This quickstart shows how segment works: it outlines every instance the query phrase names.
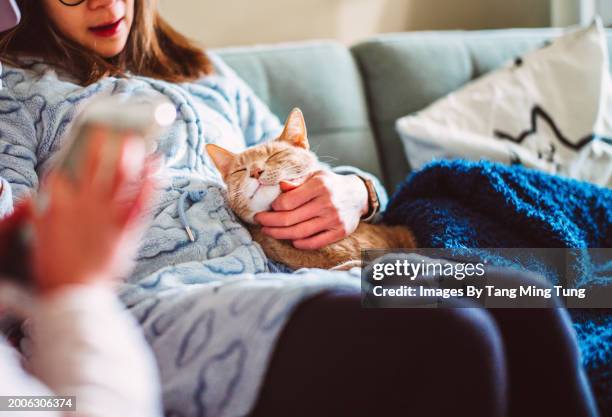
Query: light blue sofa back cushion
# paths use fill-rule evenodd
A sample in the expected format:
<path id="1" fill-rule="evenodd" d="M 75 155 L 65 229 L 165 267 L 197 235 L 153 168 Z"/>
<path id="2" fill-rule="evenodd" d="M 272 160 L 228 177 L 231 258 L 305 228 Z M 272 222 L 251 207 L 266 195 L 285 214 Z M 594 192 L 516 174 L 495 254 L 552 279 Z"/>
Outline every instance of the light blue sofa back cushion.
<path id="1" fill-rule="evenodd" d="M 304 113 L 311 147 L 324 161 L 334 165 L 353 165 L 381 177 L 382 173 L 374 137 L 368 117 L 367 101 L 358 69 L 348 49 L 340 43 L 330 41 L 234 48 L 215 50 L 253 89 L 283 122 L 293 107 L 300 107 Z"/>
<path id="2" fill-rule="evenodd" d="M 367 91 L 371 119 L 383 160 L 382 165 L 387 188 L 393 189 L 410 171 L 400 139 L 395 130 L 395 121 L 400 117 L 419 111 L 438 99 L 459 88 L 468 82 L 531 50 L 542 46 L 552 38 L 563 33 L 557 29 L 512 29 L 508 30 L 475 31 L 420 32 L 384 35 L 372 38 L 353 47 L 352 51 L 360 67 Z M 609 49 L 612 45 L 612 30 L 608 34 Z"/>

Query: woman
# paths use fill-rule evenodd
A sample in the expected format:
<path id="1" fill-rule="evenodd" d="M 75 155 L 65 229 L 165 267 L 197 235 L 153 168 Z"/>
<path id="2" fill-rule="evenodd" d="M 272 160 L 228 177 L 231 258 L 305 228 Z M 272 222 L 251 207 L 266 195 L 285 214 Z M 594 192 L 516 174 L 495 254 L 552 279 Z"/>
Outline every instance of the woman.
<path id="1" fill-rule="evenodd" d="M 172 29 L 157 14 L 154 1 L 122 0 L 23 0 L 23 24 L 0 37 L 0 58 L 12 66 L 1 76 L 8 89 L 0 98 L 0 111 L 5 129 L 0 140 L 0 176 L 9 182 L 18 199 L 38 186 L 38 173 L 46 171 L 77 106 L 96 94 L 125 94 L 148 98 L 162 93 L 177 106 L 179 119 L 158 142 L 157 150 L 165 159 L 160 174 L 166 186 L 152 209 L 153 225 L 144 238 L 135 273 L 122 291 L 122 298 L 141 322 L 160 364 L 166 414 L 172 415 L 353 416 L 413 414 L 420 415 L 504 416 L 508 410 L 506 362 L 512 363 L 512 416 L 542 415 L 542 406 L 554 413 L 550 405 L 553 394 L 561 410 L 576 409 L 579 415 L 591 415 L 587 395 L 575 383 L 543 385 L 536 400 L 524 386 L 532 361 L 523 366 L 518 359 L 528 344 L 557 343 L 572 346 L 571 337 L 563 331 L 540 332 L 515 329 L 518 349 L 505 352 L 502 340 L 513 320 L 496 319 L 481 310 L 361 311 L 357 277 L 348 274 L 304 271 L 294 275 L 266 273 L 274 268 L 224 203 L 221 181 L 202 148 L 208 143 L 219 143 L 233 152 L 275 137 L 281 127 L 279 121 L 240 79 L 214 55 L 204 53 Z M 321 172 L 296 189 L 280 196 L 273 206 L 277 211 L 257 216 L 273 237 L 292 240 L 297 248 L 309 249 L 323 246 L 352 232 L 361 218 L 370 218 L 378 205 L 384 206 L 386 196 L 379 186 L 377 196 L 369 196 L 363 179 L 375 180 L 354 169 L 351 173 Z M 576 374 L 575 350 L 565 349 L 551 360 Z M 543 312 L 531 323 L 559 325 L 554 329 L 566 329 L 566 323 L 554 313 Z M 443 354 L 450 345 L 456 346 L 452 356 Z M 451 388 L 440 391 L 440 384 Z"/>
<path id="2" fill-rule="evenodd" d="M 29 351 L 26 367 L 22 367 L 19 355 L 0 332 L 0 394 L 15 398 L 23 396 L 75 396 L 70 408 L 76 416 L 102 417 L 132 415 L 156 417 L 162 415 L 157 368 L 137 324 L 124 310 L 114 294 L 113 287 L 118 277 L 126 273 L 125 252 L 135 252 L 139 238 L 138 213 L 150 190 L 147 180 L 139 181 L 137 168 L 145 161 L 133 151 L 140 141 L 125 137 L 120 164 L 110 169 L 111 175 L 99 175 L 103 167 L 98 156 L 108 132 L 100 131 L 94 140 L 76 184 L 58 172 L 51 175 L 44 189 L 50 200 L 47 209 L 39 213 L 23 204 L 13 218 L 32 218 L 35 241 L 33 249 L 32 295 L 34 299 L 30 308 L 15 302 L 16 289 L 0 277 L 0 319 L 3 315 L 2 309 L 24 310 L 30 324 Z M 121 205 L 115 199 L 129 184 L 136 185 L 137 192 Z M 0 254 L 7 249 L 4 233 L 6 227 L 4 222 L 0 227 Z M 34 410 L 30 415 L 57 415 L 61 414 Z M 1 266 L 5 271 L 12 260 L 2 257 Z"/>

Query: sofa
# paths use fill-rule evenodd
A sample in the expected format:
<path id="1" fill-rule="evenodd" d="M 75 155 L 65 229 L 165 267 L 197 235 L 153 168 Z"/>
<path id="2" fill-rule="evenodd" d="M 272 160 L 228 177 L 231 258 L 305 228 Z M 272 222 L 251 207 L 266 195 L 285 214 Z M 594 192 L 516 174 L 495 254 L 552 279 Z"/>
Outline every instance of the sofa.
<path id="1" fill-rule="evenodd" d="M 253 89 L 280 119 L 284 119 L 293 107 L 300 107 L 305 114 L 311 145 L 319 156 L 330 157 L 331 165 L 352 165 L 373 173 L 383 180 L 388 191 L 392 193 L 397 185 L 411 171 L 400 139 L 395 130 L 395 122 L 399 117 L 419 111 L 438 99 L 509 60 L 540 46 L 563 32 L 558 29 L 510 29 L 506 30 L 421 32 L 379 35 L 348 48 L 335 41 L 318 41 L 230 48 L 215 50 Z M 612 45 L 612 29 L 607 32 L 608 44 Z"/>

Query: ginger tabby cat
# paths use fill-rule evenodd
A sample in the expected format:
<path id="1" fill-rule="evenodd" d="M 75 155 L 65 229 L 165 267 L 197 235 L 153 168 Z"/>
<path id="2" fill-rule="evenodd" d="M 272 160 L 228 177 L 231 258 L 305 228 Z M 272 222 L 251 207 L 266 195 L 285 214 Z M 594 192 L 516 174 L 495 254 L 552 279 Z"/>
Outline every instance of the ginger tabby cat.
<path id="1" fill-rule="evenodd" d="M 229 206 L 248 226 L 254 240 L 260 244 L 268 257 L 296 269 L 300 268 L 347 269 L 360 264 L 362 249 L 416 248 L 416 242 L 411 232 L 406 227 L 378 225 L 361 222 L 356 230 L 346 238 L 317 250 L 298 250 L 288 241 L 278 240 L 264 234 L 254 220 L 255 213 L 271 210 L 271 204 L 281 193 L 280 183 L 301 184 L 311 175 L 325 168 L 319 162 L 316 155 L 309 150 L 306 128 L 302 112 L 298 109 L 294 109 L 289 116 L 282 134 L 275 140 L 250 148 L 239 154 L 235 154 L 217 145 L 209 144 L 206 149 L 215 165 L 220 172 L 228 188 Z"/>

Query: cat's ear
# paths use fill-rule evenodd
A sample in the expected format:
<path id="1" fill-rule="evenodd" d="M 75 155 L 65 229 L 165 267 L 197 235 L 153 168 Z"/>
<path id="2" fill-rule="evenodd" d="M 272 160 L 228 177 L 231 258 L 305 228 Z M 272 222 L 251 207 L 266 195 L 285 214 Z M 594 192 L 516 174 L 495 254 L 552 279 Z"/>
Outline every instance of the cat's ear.
<path id="1" fill-rule="evenodd" d="M 277 140 L 288 142 L 292 145 L 308 150 L 309 146 L 304 116 L 299 108 L 294 108 L 286 120 L 284 130 Z"/>
<path id="2" fill-rule="evenodd" d="M 224 177 L 228 174 L 232 163 L 237 157 L 237 155 L 217 145 L 213 144 L 206 144 L 206 150 L 209 155 L 217 168 Z"/>

